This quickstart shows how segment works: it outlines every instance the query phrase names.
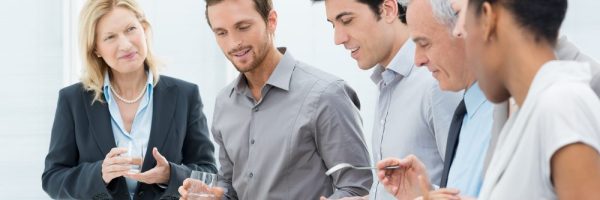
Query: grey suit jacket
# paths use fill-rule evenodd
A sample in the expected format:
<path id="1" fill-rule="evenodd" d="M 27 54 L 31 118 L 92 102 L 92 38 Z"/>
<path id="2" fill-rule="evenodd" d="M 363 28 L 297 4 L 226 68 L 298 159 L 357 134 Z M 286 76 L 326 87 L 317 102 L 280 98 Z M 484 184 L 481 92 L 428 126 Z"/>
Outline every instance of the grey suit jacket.
<path id="1" fill-rule="evenodd" d="M 578 48 L 572 43 L 568 40 L 566 36 L 561 36 L 558 40 L 555 49 L 555 54 L 559 60 L 570 60 L 589 63 L 592 77 L 590 84 L 590 86 L 595 93 L 600 97 L 600 64 L 594 59 L 580 52 Z M 484 175 L 490 160 L 493 154 L 498 136 L 500 133 L 509 116 L 509 106 L 513 106 L 506 102 L 504 102 L 496 105 L 495 104 L 493 120 L 494 119 L 492 131 L 492 137 L 486 157 L 484 167 Z"/>
<path id="2" fill-rule="evenodd" d="M 52 130 L 49 151 L 45 160 L 45 167 L 42 177 L 42 186 L 51 198 L 62 199 L 130 199 L 125 179 L 121 177 L 116 178 L 107 184 L 103 181 L 101 173 L 101 165 L 106 154 L 116 145 L 111 126 L 109 110 L 106 103 L 92 102 L 93 94 L 85 90 L 80 82 L 60 90 L 56 113 Z M 138 183 L 135 199 L 175 199 L 179 197 L 177 189 L 190 174 L 192 169 L 217 173 L 214 156 L 214 147 L 209 139 L 206 119 L 202 111 L 202 105 L 197 86 L 193 84 L 165 76 L 161 76 L 160 80 L 154 88 L 152 126 L 145 159 L 143 163 L 142 171 L 147 171 L 155 166 L 156 162 L 151 153 L 152 147 L 156 147 L 170 163 L 170 179 L 168 183 L 168 188 L 164 189 L 155 184 Z"/>

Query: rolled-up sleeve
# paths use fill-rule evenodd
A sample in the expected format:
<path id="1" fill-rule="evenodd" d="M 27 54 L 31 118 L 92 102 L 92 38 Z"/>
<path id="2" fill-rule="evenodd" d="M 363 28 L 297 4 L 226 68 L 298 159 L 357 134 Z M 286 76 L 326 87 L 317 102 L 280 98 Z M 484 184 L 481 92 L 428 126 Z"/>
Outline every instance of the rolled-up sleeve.
<path id="1" fill-rule="evenodd" d="M 355 92 L 342 81 L 336 81 L 327 86 L 320 96 L 315 118 L 316 122 L 316 129 L 315 136 L 318 150 L 327 168 L 329 169 L 340 163 L 349 163 L 356 166 L 369 166 L 370 160 L 366 145 L 363 138 L 362 127 L 362 121 L 359 112 L 360 105 Z M 367 195 L 373 181 L 372 171 L 366 170 L 342 169 L 332 175 L 335 191 L 329 198 L 338 198 L 352 196 L 362 196 Z"/>

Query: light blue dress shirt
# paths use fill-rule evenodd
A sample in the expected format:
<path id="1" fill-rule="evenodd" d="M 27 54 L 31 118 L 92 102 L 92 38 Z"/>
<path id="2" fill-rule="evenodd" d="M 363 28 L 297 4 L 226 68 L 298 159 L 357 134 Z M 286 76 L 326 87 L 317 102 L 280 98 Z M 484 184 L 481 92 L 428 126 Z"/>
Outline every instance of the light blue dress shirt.
<path id="1" fill-rule="evenodd" d="M 127 132 L 123 123 L 118 105 L 117 104 L 117 99 L 113 97 L 109 87 L 111 83 L 109 77 L 108 72 L 105 73 L 103 92 L 105 98 L 110 112 L 112 129 L 115 140 L 115 144 L 119 145 L 119 147 L 127 147 L 128 142 L 133 142 L 135 150 L 140 150 L 143 156 L 146 151 L 151 129 L 153 109 L 153 100 L 152 96 L 153 92 L 153 75 L 151 71 L 147 71 L 147 82 L 148 86 L 146 92 L 142 98 L 132 124 L 131 128 L 131 132 Z M 132 179 L 126 178 L 128 190 L 132 199 L 137 186 L 137 181 Z M 135 155 L 139 155 L 140 152 L 130 152 Z"/>
<path id="2" fill-rule="evenodd" d="M 464 117 L 459 138 L 455 156 L 450 169 L 448 177 L 447 188 L 456 188 L 460 190 L 462 195 L 473 197 L 477 197 L 481 188 L 483 180 L 483 171 L 484 161 L 491 137 L 491 130 L 493 122 L 493 104 L 486 99 L 477 82 L 465 92 L 464 98 L 465 106 L 467 111 Z"/>
<path id="3" fill-rule="evenodd" d="M 372 147 L 373 159 L 376 163 L 384 158 L 392 157 L 403 158 L 411 154 L 416 155 L 425 164 L 432 184 L 439 184 L 443 167 L 443 162 L 450 123 L 455 109 L 462 98 L 462 93 L 446 92 L 441 91 L 437 82 L 425 67 L 417 67 L 414 63 L 415 44 L 408 39 L 387 66 L 376 66 L 371 78 L 378 87 L 380 93 L 376 107 L 375 120 L 372 135 Z M 394 199 L 393 195 L 387 193 L 383 186 L 375 179 L 369 195 L 371 199 Z"/>

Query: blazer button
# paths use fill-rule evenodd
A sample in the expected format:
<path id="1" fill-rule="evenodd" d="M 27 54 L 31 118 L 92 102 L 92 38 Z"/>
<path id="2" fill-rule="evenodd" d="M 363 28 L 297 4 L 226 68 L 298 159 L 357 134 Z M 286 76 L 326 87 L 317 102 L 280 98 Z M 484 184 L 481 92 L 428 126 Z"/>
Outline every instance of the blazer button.
<path id="1" fill-rule="evenodd" d="M 144 191 L 139 191 L 141 192 L 137 192 L 139 193 L 137 194 L 139 197 L 143 196 Z"/>

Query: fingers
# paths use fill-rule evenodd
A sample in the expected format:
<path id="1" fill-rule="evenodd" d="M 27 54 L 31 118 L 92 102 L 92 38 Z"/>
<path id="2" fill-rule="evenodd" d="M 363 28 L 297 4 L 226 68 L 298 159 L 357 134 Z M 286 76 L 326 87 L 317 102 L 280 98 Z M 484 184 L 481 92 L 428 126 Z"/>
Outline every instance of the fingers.
<path id="1" fill-rule="evenodd" d="M 188 193 L 186 189 L 185 190 L 184 186 L 180 186 L 178 189 L 178 191 L 180 195 L 180 200 L 185 200 L 187 199 L 187 195 Z"/>
<path id="2" fill-rule="evenodd" d="M 423 195 L 422 195 L 424 200 L 429 200 L 429 186 L 424 179 L 424 177 L 420 175 L 419 174 L 418 179 L 421 191 Z"/>
<path id="3" fill-rule="evenodd" d="M 457 189 L 451 188 L 441 188 L 437 190 L 435 190 L 436 193 L 447 194 L 456 195 L 460 193 L 461 192 Z"/>
<path id="4" fill-rule="evenodd" d="M 185 179 L 182 185 L 178 189 L 179 194 L 181 195 L 180 200 L 186 200 L 190 191 L 208 191 L 215 195 L 216 199 L 220 199 L 222 198 L 224 193 L 224 189 L 220 187 L 214 187 L 210 188 L 203 183 L 198 180 L 188 178 L 186 179 Z"/>
<path id="5" fill-rule="evenodd" d="M 104 166 L 103 164 L 102 172 L 107 173 L 119 173 L 123 172 L 124 173 L 129 171 L 130 167 L 127 165 L 108 165 Z"/>
<path id="6" fill-rule="evenodd" d="M 146 171 L 142 173 L 134 173 L 128 172 L 123 175 L 124 176 L 138 181 L 143 183 L 150 184 L 159 183 L 158 180 L 159 176 L 157 172 L 157 168 L 153 168 L 151 169 Z"/>
<path id="7" fill-rule="evenodd" d="M 107 184 L 115 178 L 118 177 L 122 176 L 128 172 L 130 168 L 126 167 L 125 169 L 118 168 L 121 166 L 112 166 L 110 167 L 103 167 L 102 170 L 102 177 L 103 181 Z"/>
<path id="8" fill-rule="evenodd" d="M 121 154 L 126 153 L 128 151 L 127 148 L 122 148 L 123 147 L 119 148 L 112 148 L 110 152 L 106 155 L 105 159 L 106 159 L 118 156 Z"/>
<path id="9" fill-rule="evenodd" d="M 383 170 L 388 166 L 399 165 L 401 164 L 401 160 L 397 158 L 387 158 L 378 162 L 376 166 L 378 169 L 379 170 Z"/>
<path id="10" fill-rule="evenodd" d="M 183 181 L 182 187 L 186 190 L 192 185 L 192 180 L 193 179 L 187 178 Z"/>
<path id="11" fill-rule="evenodd" d="M 222 199 L 224 193 L 224 189 L 220 187 L 213 187 L 209 190 L 218 198 L 216 199 Z"/>
<path id="12" fill-rule="evenodd" d="M 461 199 L 459 195 L 459 190 L 451 188 L 442 188 L 437 190 L 436 190 L 429 193 L 429 197 L 431 200 L 440 199 L 459 200 Z"/>
<path id="13" fill-rule="evenodd" d="M 435 190 L 437 191 L 431 191 L 433 192 L 429 193 L 429 200 L 458 200 L 462 199 L 458 196 L 458 193 L 449 193 L 443 192 L 439 190 Z"/>
<path id="14" fill-rule="evenodd" d="M 400 159 L 394 158 L 387 158 L 378 162 L 376 168 L 377 166 L 377 175 L 379 179 L 383 182 L 388 177 L 395 171 L 394 169 L 390 170 L 384 168 L 388 166 L 398 165 L 403 166 L 401 165 L 402 161 Z"/>
<path id="15" fill-rule="evenodd" d="M 110 152 L 105 156 L 105 158 L 102 162 L 101 168 L 102 178 L 105 183 L 109 183 L 113 179 L 121 176 L 126 173 L 129 169 L 128 163 L 132 162 L 130 158 L 118 157 L 123 153 L 127 152 L 127 148 L 112 148 Z"/>
<path id="16" fill-rule="evenodd" d="M 142 182 L 146 182 L 146 177 L 149 175 L 145 174 L 149 171 L 142 173 L 132 173 L 128 171 L 128 172 L 123 175 L 123 176 Z"/>
<path id="17" fill-rule="evenodd" d="M 152 152 L 153 156 L 157 162 L 157 165 L 164 166 L 164 165 L 168 165 L 168 162 L 166 158 L 160 154 L 156 147 L 154 147 Z"/>
<path id="18" fill-rule="evenodd" d="M 425 164 L 421 161 L 416 156 L 411 154 L 404 159 L 402 160 L 406 162 L 405 164 L 410 167 L 417 171 L 419 171 L 423 173 L 427 173 L 426 172 Z"/>
<path id="19" fill-rule="evenodd" d="M 112 158 L 107 158 L 103 161 L 103 165 L 107 165 L 105 166 L 112 165 L 127 165 L 134 164 L 134 160 L 136 160 L 129 157 L 110 157 Z"/>
<path id="20" fill-rule="evenodd" d="M 429 198 L 428 200 L 460 200 L 460 197 L 446 194 L 432 194 Z"/>

